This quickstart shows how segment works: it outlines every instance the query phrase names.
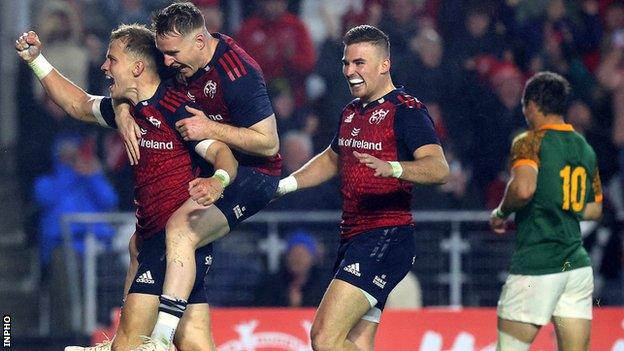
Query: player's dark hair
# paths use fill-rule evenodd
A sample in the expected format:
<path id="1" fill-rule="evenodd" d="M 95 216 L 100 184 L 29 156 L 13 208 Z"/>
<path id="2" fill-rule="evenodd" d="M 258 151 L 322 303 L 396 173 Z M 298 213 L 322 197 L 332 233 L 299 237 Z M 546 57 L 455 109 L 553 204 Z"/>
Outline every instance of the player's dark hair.
<path id="1" fill-rule="evenodd" d="M 564 115 L 565 113 L 571 88 L 569 83 L 565 78 L 558 74 L 551 72 L 539 72 L 528 80 L 525 86 L 522 101 L 525 107 L 529 101 L 533 101 L 538 107 L 541 112 L 546 115 L 551 114 Z"/>
<path id="2" fill-rule="evenodd" d="M 354 27 L 347 31 L 343 38 L 343 44 L 346 46 L 353 44 L 362 43 L 366 42 L 378 47 L 382 49 L 386 55 L 390 56 L 390 44 L 388 36 L 384 32 L 377 28 L 373 26 L 369 25 L 360 25 L 355 27 Z"/>
<path id="3" fill-rule="evenodd" d="M 205 20 L 200 10 L 192 2 L 178 2 L 172 4 L 161 10 L 154 12 L 152 16 L 152 28 L 157 36 L 161 36 L 172 33 L 182 35 L 186 35 L 205 26 Z"/>
<path id="4" fill-rule="evenodd" d="M 147 66 L 157 72 L 160 70 L 163 63 L 163 55 L 157 48 L 155 44 L 155 34 L 144 25 L 135 23 L 128 25 L 122 24 L 111 32 L 110 41 L 119 40 L 125 44 L 124 51 L 144 60 Z"/>

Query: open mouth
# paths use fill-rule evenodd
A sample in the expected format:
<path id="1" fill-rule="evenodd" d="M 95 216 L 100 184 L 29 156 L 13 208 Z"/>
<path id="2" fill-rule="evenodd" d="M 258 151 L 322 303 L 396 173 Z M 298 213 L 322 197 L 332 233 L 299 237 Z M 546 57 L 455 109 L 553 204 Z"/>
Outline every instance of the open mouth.
<path id="1" fill-rule="evenodd" d="M 109 89 L 113 89 L 111 88 L 113 87 L 115 83 L 115 78 L 110 75 L 106 74 L 106 79 L 109 80 Z"/>
<path id="2" fill-rule="evenodd" d="M 349 78 L 348 81 L 350 86 L 354 88 L 356 88 L 362 86 L 364 82 L 364 80 L 360 78 Z"/>

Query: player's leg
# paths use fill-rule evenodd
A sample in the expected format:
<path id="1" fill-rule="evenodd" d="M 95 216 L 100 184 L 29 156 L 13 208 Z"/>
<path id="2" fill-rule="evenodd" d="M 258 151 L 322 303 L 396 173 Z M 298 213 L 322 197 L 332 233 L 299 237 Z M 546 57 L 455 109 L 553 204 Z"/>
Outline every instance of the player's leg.
<path id="1" fill-rule="evenodd" d="M 328 289 L 324 296 L 316 313 L 311 331 L 311 337 L 313 350 L 318 351 L 322 351 L 359 350 L 355 343 L 347 338 L 349 333 L 358 323 L 371 306 L 368 300 L 359 288 L 341 280 L 334 279 L 330 284 Z"/>
<path id="2" fill-rule="evenodd" d="M 181 320 L 174 339 L 174 343 L 179 351 L 216 351 L 216 347 L 211 332 L 211 326 L 209 312 L 209 306 L 206 302 L 201 304 L 189 304 L 188 308 L 185 312 Z"/>
<path id="3" fill-rule="evenodd" d="M 374 351 L 374 342 L 376 333 L 379 323 L 375 322 L 369 320 L 361 319 L 349 333 L 347 338 L 357 346 L 359 350 L 366 351 Z"/>
<path id="4" fill-rule="evenodd" d="M 587 319 L 571 318 L 553 317 L 553 323 L 555 327 L 555 331 L 557 336 L 558 348 L 559 351 L 584 351 L 589 350 L 589 346 L 591 327 L 591 320 Z"/>
<path id="5" fill-rule="evenodd" d="M 593 272 L 591 267 L 585 267 L 572 270 L 565 273 L 568 278 L 565 288 L 565 290 L 561 296 L 553 313 L 553 321 L 560 351 L 573 351 L 588 350 L 591 330 L 592 308 L 592 297 L 594 288 L 593 279 Z"/>
<path id="6" fill-rule="evenodd" d="M 200 205 L 189 199 L 171 216 L 166 226 L 166 269 L 165 280 L 158 308 L 158 317 L 154 329 L 151 333 L 152 338 L 169 344 L 173 343 L 173 337 L 179 322 L 183 315 L 196 279 L 196 270 L 195 259 L 196 249 L 203 246 L 208 242 L 229 232 L 229 226 L 226 218 L 217 207 L 213 205 L 206 207 Z"/>
<path id="7" fill-rule="evenodd" d="M 311 332 L 312 345 L 315 350 L 373 350 L 376 330 L 389 293 L 405 276 L 412 265 L 415 246 L 413 228 L 409 226 L 376 229 L 361 234 L 341 244 L 338 254 L 335 278 L 330 285 L 317 311 Z"/>
<path id="8" fill-rule="evenodd" d="M 112 351 L 127 351 L 141 344 L 140 336 L 149 335 L 155 323 L 157 315 L 157 310 L 159 302 L 158 295 L 151 295 L 139 293 L 130 293 L 126 298 L 123 309 L 119 326 L 112 345 Z"/>
<path id="9" fill-rule="evenodd" d="M 509 275 L 503 287 L 497 308 L 498 320 L 498 334 L 497 351 L 527 351 L 543 325 L 549 323 L 557 303 L 565 288 L 567 277 L 565 273 L 556 273 L 541 275 Z"/>
<path id="10" fill-rule="evenodd" d="M 497 351 L 528 351 L 531 344 L 537 335 L 541 327 L 542 326 L 522 322 L 503 319 L 499 317 L 498 320 L 498 334 Z"/>
<path id="11" fill-rule="evenodd" d="M 190 199 L 185 203 L 172 215 L 167 224 L 166 233 L 167 268 L 157 323 L 151 336 L 158 340 L 165 338 L 172 342 L 171 338 L 183 313 L 195 279 L 195 267 L 192 263 L 195 250 L 210 243 L 226 234 L 239 223 L 266 206 L 273 197 L 280 177 L 268 176 L 246 167 L 239 167 L 237 178 L 226 188 L 222 197 L 213 205 L 208 207 L 200 206 Z"/>

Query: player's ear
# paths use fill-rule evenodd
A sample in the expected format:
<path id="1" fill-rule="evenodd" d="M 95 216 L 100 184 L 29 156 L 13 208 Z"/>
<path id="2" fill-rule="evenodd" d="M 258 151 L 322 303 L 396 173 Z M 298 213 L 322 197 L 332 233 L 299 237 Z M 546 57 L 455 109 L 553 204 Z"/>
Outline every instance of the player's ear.
<path id="1" fill-rule="evenodd" d="M 137 77 L 146 69 L 144 61 L 140 60 L 136 60 L 138 61 L 135 61 L 132 72 L 133 72 L 134 77 Z"/>
<path id="2" fill-rule="evenodd" d="M 207 39 L 202 30 L 195 35 L 195 40 L 194 38 L 195 44 L 200 50 L 204 48 L 205 47 L 207 43 Z"/>
<path id="3" fill-rule="evenodd" d="M 387 58 L 382 59 L 380 73 L 383 74 L 388 74 L 390 70 L 391 66 L 391 62 L 389 57 L 385 57 Z"/>

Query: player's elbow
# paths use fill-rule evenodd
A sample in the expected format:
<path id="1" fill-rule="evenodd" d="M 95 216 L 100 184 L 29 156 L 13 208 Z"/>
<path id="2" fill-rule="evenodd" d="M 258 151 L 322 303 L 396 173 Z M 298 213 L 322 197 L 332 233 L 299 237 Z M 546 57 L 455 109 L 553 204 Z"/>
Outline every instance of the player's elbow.
<path id="1" fill-rule="evenodd" d="M 275 156 L 279 151 L 279 139 L 277 138 L 270 138 L 272 139 L 267 142 L 267 144 L 262 153 L 262 156 L 271 157 Z"/>
<path id="2" fill-rule="evenodd" d="M 532 199 L 536 189 L 536 187 L 534 184 L 526 183 L 518 183 L 514 189 L 517 197 L 520 201 L 524 202 L 528 202 Z"/>
<path id="3" fill-rule="evenodd" d="M 583 214 L 583 219 L 586 220 L 597 221 L 601 219 L 602 217 L 603 210 L 602 203 L 597 202 L 593 202 L 587 204 Z"/>
<path id="4" fill-rule="evenodd" d="M 440 169 L 438 173 L 438 178 L 437 183 L 439 184 L 443 184 L 447 183 L 450 177 L 450 169 L 446 161 L 442 161 L 441 164 Z"/>
<path id="5" fill-rule="evenodd" d="M 431 184 L 443 184 L 447 183 L 450 177 L 450 171 L 449 167 L 447 163 L 444 159 L 440 159 L 436 164 L 431 173 L 432 176 L 430 180 Z"/>

